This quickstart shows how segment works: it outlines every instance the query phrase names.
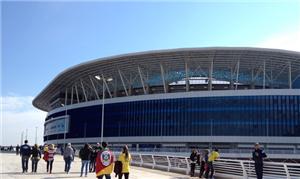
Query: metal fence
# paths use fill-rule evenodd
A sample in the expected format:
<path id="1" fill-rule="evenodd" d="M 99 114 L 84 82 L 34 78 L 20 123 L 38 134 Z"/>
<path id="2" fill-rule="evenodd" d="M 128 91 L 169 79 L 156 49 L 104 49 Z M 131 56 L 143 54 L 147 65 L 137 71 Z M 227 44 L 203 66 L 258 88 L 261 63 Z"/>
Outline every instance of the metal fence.
<path id="1" fill-rule="evenodd" d="M 149 167 L 155 169 L 159 169 L 168 171 L 179 172 L 183 172 L 189 175 L 190 169 L 190 161 L 188 157 L 180 156 L 156 155 L 148 154 L 144 154 L 132 153 L 132 164 L 142 167 Z M 220 178 L 243 179 L 247 179 L 256 178 L 254 166 L 254 162 L 249 160 L 238 160 L 224 159 L 220 159 L 214 162 L 215 172 L 215 176 Z M 289 163 L 273 162 L 264 162 L 264 179 L 300 179 L 300 164 Z"/>

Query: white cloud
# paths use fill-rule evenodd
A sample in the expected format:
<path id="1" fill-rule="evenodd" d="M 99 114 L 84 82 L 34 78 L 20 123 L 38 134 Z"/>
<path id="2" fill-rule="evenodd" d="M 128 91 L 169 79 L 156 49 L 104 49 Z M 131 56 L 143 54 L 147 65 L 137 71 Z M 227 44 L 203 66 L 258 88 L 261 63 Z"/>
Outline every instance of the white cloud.
<path id="1" fill-rule="evenodd" d="M 22 130 L 24 133 L 24 139 L 26 134 L 26 129 L 28 129 L 28 140 L 32 145 L 35 141 L 35 131 L 38 126 L 38 143 L 41 144 L 43 140 L 43 125 L 46 113 L 37 109 L 35 109 L 32 105 L 33 96 L 6 96 L 0 97 L 1 105 L 1 134 L 0 145 L 15 145 L 20 143 Z"/>
<path id="2" fill-rule="evenodd" d="M 259 47 L 270 48 L 283 49 L 287 50 L 298 51 L 300 52 L 300 27 L 298 27 L 298 28 L 275 34 L 272 35 L 268 37 L 264 40 L 256 45 L 255 46 Z"/>

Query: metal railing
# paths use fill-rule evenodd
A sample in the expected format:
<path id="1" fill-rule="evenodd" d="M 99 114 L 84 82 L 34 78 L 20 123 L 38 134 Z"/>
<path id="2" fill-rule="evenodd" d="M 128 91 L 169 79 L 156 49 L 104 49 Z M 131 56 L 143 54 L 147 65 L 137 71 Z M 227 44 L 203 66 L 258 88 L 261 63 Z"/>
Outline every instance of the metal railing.
<path id="1" fill-rule="evenodd" d="M 157 155 L 147 154 L 132 153 L 132 164 L 137 166 L 144 167 L 149 167 L 155 169 L 159 169 L 168 171 L 179 172 L 183 172 L 189 175 L 190 169 L 190 161 L 188 157 L 180 156 Z M 224 159 L 220 159 L 214 162 L 215 174 L 216 177 L 224 178 L 239 179 L 247 179 L 256 178 L 254 162 L 249 160 L 238 160 Z M 300 164 L 289 163 L 271 162 L 264 162 L 264 179 L 300 179 Z M 197 171 L 199 172 L 199 168 Z"/>

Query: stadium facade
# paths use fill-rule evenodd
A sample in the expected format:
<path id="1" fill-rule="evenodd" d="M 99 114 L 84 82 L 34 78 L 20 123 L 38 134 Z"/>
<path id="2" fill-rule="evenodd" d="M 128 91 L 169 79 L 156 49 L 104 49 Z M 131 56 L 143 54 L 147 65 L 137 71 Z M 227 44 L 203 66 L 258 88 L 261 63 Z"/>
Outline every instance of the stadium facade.
<path id="1" fill-rule="evenodd" d="M 61 144 L 67 142 L 78 143 L 95 143 L 100 141 L 101 130 L 102 106 L 104 101 L 104 140 L 115 146 L 126 143 L 136 147 L 162 147 L 217 146 L 221 148 L 243 148 L 255 142 L 266 143 L 269 147 L 295 149 L 300 148 L 300 52 L 273 49 L 253 48 L 212 47 L 214 48 L 198 48 L 163 50 L 128 54 L 98 59 L 77 65 L 66 70 L 59 74 L 33 101 L 34 106 L 49 113 L 45 119 L 44 142 Z"/>

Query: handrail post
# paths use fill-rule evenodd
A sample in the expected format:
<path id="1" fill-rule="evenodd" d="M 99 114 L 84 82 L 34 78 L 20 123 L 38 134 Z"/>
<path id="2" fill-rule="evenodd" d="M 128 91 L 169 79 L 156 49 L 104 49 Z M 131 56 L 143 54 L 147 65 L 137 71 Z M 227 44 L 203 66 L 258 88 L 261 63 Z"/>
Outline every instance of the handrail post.
<path id="1" fill-rule="evenodd" d="M 154 155 L 151 155 L 153 160 L 153 164 L 152 169 L 154 169 L 156 164 L 155 160 Z"/>
<path id="2" fill-rule="evenodd" d="M 287 165 L 285 164 L 283 164 L 287 177 L 287 179 L 291 179 L 288 169 Z"/>
<path id="3" fill-rule="evenodd" d="M 142 167 L 143 163 L 142 154 L 139 154 L 140 159 L 141 163 L 140 161 L 140 167 Z"/>
<path id="4" fill-rule="evenodd" d="M 188 175 L 190 171 L 190 166 L 188 160 L 188 158 L 186 156 L 185 159 L 187 166 L 186 174 Z"/>
<path id="5" fill-rule="evenodd" d="M 171 167 L 171 163 L 168 155 L 167 157 L 168 166 L 167 171 L 169 172 Z"/>
<path id="6" fill-rule="evenodd" d="M 243 179 L 248 179 L 248 176 L 245 168 L 244 163 L 245 162 L 241 161 L 240 162 L 243 172 Z"/>

